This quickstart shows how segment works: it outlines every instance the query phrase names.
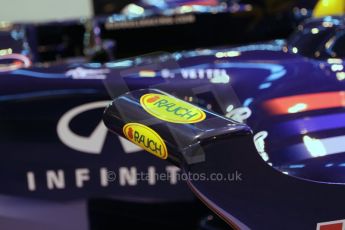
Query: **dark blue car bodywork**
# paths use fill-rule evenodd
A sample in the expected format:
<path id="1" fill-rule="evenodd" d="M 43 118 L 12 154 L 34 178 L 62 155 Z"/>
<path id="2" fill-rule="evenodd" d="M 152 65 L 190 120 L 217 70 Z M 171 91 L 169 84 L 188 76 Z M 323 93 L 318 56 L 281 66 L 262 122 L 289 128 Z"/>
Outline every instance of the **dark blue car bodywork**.
<path id="1" fill-rule="evenodd" d="M 302 25 L 297 33 L 287 41 L 282 40 L 245 46 L 169 54 L 160 56 L 172 64 L 156 66 L 145 64 L 149 57 L 143 57 L 108 63 L 65 63 L 48 66 L 35 66 L 0 72 L 0 147 L 2 154 L 0 178 L 8 183 L 0 191 L 5 196 L 24 197 L 34 206 L 38 205 L 30 199 L 73 201 L 102 196 L 149 202 L 160 201 L 193 200 L 192 196 L 182 182 L 175 184 L 170 181 L 158 182 L 154 185 L 143 182 L 122 182 L 118 177 L 110 184 L 107 172 L 112 171 L 123 176 L 134 171 L 148 171 L 151 165 L 158 173 L 175 170 L 142 152 L 115 136 L 107 133 L 101 122 L 103 109 L 110 100 L 109 91 L 113 97 L 134 89 L 157 88 L 183 99 L 190 98 L 192 102 L 240 122 L 246 121 L 253 131 L 256 148 L 249 152 L 244 151 L 242 156 L 261 164 L 254 170 L 262 170 L 269 180 L 273 166 L 276 170 L 271 178 L 289 178 L 274 182 L 276 186 L 262 183 L 260 189 L 271 186 L 281 194 L 269 193 L 259 196 L 261 190 L 249 191 L 250 187 L 237 185 L 239 189 L 230 196 L 224 196 L 221 184 L 213 184 L 215 193 L 200 198 L 217 207 L 221 215 L 237 226 L 266 229 L 271 226 L 277 227 L 283 220 L 278 216 L 286 210 L 297 210 L 288 217 L 295 229 L 315 228 L 317 223 L 345 218 L 345 213 L 338 209 L 343 203 L 334 204 L 335 198 L 341 200 L 343 185 L 330 185 L 321 183 L 344 183 L 344 115 L 344 78 L 341 43 L 344 18 L 327 18 Z M 325 191 L 325 199 L 319 201 L 302 191 L 279 190 L 292 178 L 281 173 L 299 178 L 297 184 L 308 184 L 306 191 L 313 191 L 320 196 L 324 186 L 332 186 L 333 192 Z M 325 31 L 326 36 L 316 42 L 319 46 L 307 47 L 306 43 L 301 43 L 306 36 L 317 37 Z M 287 206 L 281 195 L 292 197 L 297 201 Z M 234 92 L 241 104 L 233 107 L 233 93 L 228 98 L 228 92 Z M 327 203 L 333 211 L 318 210 L 318 201 L 323 209 Z M 81 185 L 78 179 L 83 174 L 90 176 Z M 267 204 L 266 208 L 256 210 L 255 200 L 260 200 L 260 207 Z M 106 90 L 104 83 L 108 84 L 107 79 L 111 79 L 111 87 Z M 305 204 L 300 194 L 311 198 Z M 317 210 L 309 213 L 302 218 L 302 211 Z M 204 186 L 196 184 L 192 185 L 196 191 Z M 248 214 L 248 208 L 252 208 L 255 218 Z M 70 143 L 66 137 L 74 137 L 76 142 Z M 230 164 L 224 155 L 223 164 Z M 248 170 L 249 176 L 258 173 Z M 250 195 L 252 199 L 242 200 Z M 128 73 L 127 69 L 135 69 Z M 52 223 L 56 220 L 46 220 Z"/>
<path id="2" fill-rule="evenodd" d="M 213 115 L 208 115 L 205 124 L 183 126 L 166 123 L 167 128 L 163 128 L 142 114 L 142 121 L 134 114 L 125 114 L 137 107 L 139 115 L 141 107 L 136 98 L 140 98 L 141 91 L 134 91 L 144 87 L 135 84 L 137 77 L 133 76 L 129 84 L 131 93 L 117 98 L 106 112 L 104 120 L 108 128 L 117 133 L 122 133 L 116 130 L 117 122 L 111 122 L 119 117 L 111 108 L 117 108 L 128 122 L 142 122 L 158 131 L 165 138 L 169 130 L 181 130 L 169 136 L 177 134 L 187 128 L 200 139 L 200 145 L 205 148 L 204 162 L 189 162 L 187 147 L 181 147 L 185 153 L 177 162 L 187 172 L 202 174 L 238 172 L 243 176 L 244 180 L 236 181 L 188 180 L 190 187 L 205 203 L 235 228 L 244 229 L 319 229 L 321 225 L 332 225 L 343 226 L 344 202 L 342 198 L 344 178 L 343 174 L 344 131 L 342 119 L 344 108 L 344 82 L 343 59 L 344 19 L 328 17 L 322 19 L 312 20 L 300 26 L 295 34 L 286 42 L 279 40 L 270 43 L 215 50 L 204 50 L 174 54 L 181 71 L 163 69 L 156 75 L 166 80 L 150 84 L 150 88 L 156 88 L 170 93 L 239 122 L 244 122 L 247 118 L 247 125 L 252 129 L 253 135 L 247 135 L 242 126 L 236 127 L 238 134 L 226 141 L 214 134 L 214 144 L 204 144 L 199 130 L 211 133 L 218 129 L 214 127 L 205 128 L 206 124 L 212 123 Z M 233 100 L 234 91 L 242 106 L 236 107 Z M 173 154 L 171 161 L 175 162 L 180 157 Z M 169 138 L 164 140 L 171 146 Z M 113 79 L 113 87 L 117 80 Z M 209 85 L 202 85 L 206 81 Z M 143 72 L 141 77 L 148 73 Z M 111 86 L 111 92 L 115 92 Z"/>

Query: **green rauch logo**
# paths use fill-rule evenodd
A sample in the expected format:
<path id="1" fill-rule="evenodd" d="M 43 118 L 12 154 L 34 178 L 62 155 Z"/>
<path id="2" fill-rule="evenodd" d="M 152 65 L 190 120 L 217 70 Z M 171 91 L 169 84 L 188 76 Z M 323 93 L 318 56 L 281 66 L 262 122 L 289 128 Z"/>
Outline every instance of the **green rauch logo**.
<path id="1" fill-rule="evenodd" d="M 162 120 L 174 123 L 196 123 L 202 121 L 206 118 L 206 114 L 200 109 L 195 106 L 184 101 L 173 97 L 161 94 L 150 93 L 144 95 L 140 98 L 140 102 L 143 108 L 150 114 Z"/>

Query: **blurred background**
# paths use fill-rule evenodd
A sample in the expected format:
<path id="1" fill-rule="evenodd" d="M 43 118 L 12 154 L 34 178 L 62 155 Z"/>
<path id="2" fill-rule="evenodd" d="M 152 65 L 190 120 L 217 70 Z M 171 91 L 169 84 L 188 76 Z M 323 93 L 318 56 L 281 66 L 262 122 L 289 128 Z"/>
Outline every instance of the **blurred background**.
<path id="1" fill-rule="evenodd" d="M 67 0 L 56 1 L 50 0 L 32 0 L 28 1 L 18 0 L 2 0 L 1 2 L 2 6 L 0 10 L 0 20 L 15 22 L 22 21 L 47 21 L 52 20 L 73 19 L 81 17 L 91 17 L 93 14 L 93 4 L 92 0 L 75 0 L 71 1 Z"/>

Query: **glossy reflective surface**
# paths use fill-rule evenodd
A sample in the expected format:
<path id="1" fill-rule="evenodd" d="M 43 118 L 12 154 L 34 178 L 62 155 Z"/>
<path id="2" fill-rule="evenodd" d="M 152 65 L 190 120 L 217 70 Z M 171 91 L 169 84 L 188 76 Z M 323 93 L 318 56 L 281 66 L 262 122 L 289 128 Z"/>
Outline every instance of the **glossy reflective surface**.
<path id="1" fill-rule="evenodd" d="M 241 184 L 213 183 L 193 183 L 194 191 L 225 217 L 238 225 L 266 229 L 273 225 L 277 230 L 282 222 L 287 221 L 293 227 L 300 224 L 302 230 L 314 227 L 318 222 L 344 218 L 343 210 L 344 156 L 344 91 L 345 77 L 343 59 L 333 58 L 315 59 L 298 54 L 289 49 L 290 41 L 277 40 L 272 42 L 236 47 L 200 50 L 163 55 L 160 60 L 171 59 L 178 63 L 181 68 L 157 68 L 145 57 L 106 63 L 64 63 L 53 65 L 35 65 L 29 68 L 20 68 L 0 73 L 0 123 L 0 146 L 2 151 L 11 154 L 3 154 L 1 162 L 6 162 L 1 169 L 1 177 L 10 183 L 1 189 L 1 193 L 29 197 L 37 197 L 49 199 L 72 199 L 97 195 L 112 194 L 133 199 L 142 198 L 142 191 L 149 195 L 144 200 L 160 199 L 191 199 L 182 184 L 173 190 L 168 182 L 156 187 L 145 183 L 137 187 L 123 187 L 119 182 L 113 186 L 102 184 L 102 168 L 130 167 L 134 164 L 144 170 L 153 163 L 157 170 L 164 171 L 168 168 L 155 158 L 148 158 L 145 153 L 125 155 L 139 150 L 122 143 L 121 139 L 107 138 L 107 130 L 100 124 L 102 111 L 110 99 L 103 83 L 110 79 L 114 86 L 112 95 L 116 96 L 131 90 L 155 87 L 181 98 L 241 122 L 246 121 L 253 131 L 255 136 L 247 135 L 229 142 L 225 142 L 217 147 L 218 151 L 206 149 L 211 154 L 203 164 L 193 164 L 187 169 L 196 172 L 215 171 L 228 172 L 229 168 L 242 170 L 249 178 Z M 57 170 L 63 168 L 67 187 L 63 189 L 50 189 L 46 177 L 47 170 Z M 81 188 L 76 185 L 76 169 L 88 167 L 93 178 Z M 233 104 L 234 90 L 241 104 Z M 29 180 L 32 171 L 36 182 L 36 188 Z M 146 69 L 131 69 L 142 62 Z M 309 212 L 308 218 L 299 218 Z M 271 219 L 267 221 L 262 213 Z M 252 207 L 250 211 L 242 207 Z"/>
<path id="2" fill-rule="evenodd" d="M 345 34 L 344 30 L 345 26 L 344 17 L 336 17 L 329 16 L 319 19 L 309 19 L 304 23 L 298 26 L 298 30 L 293 34 L 289 40 L 289 50 L 293 53 L 300 54 L 308 57 L 320 59 L 333 58 L 345 58 L 345 48 L 344 44 L 345 40 Z"/>
<path id="3" fill-rule="evenodd" d="M 344 157 L 345 147 L 343 115 L 345 106 L 345 91 L 343 65 L 343 59 L 335 58 L 311 59 L 288 49 L 290 44 L 280 40 L 270 43 L 224 49 L 178 53 L 174 56 L 182 68 L 157 71 L 154 70 L 136 73 L 128 77 L 133 83 L 149 76 L 154 79 L 165 79 L 173 89 L 164 88 L 170 92 L 174 92 L 182 98 L 183 92 L 175 92 L 188 84 L 193 92 L 202 82 L 215 88 L 211 95 L 225 95 L 221 91 L 222 87 L 227 87 L 230 93 L 233 89 L 242 103 L 242 107 L 234 107 L 231 103 L 227 104 L 208 101 L 204 106 L 241 122 L 247 119 L 247 124 L 253 129 L 254 135 L 235 137 L 204 147 L 206 161 L 192 164 L 187 162 L 183 166 L 186 172 L 210 174 L 217 171 L 224 174 L 239 173 L 245 178 L 237 181 L 188 181 L 192 190 L 216 212 L 237 228 L 244 229 L 280 229 L 283 222 L 286 229 L 314 229 L 318 223 L 345 218 L 343 195 L 345 190 L 344 183 Z M 198 95 L 194 95 L 193 102 L 198 104 L 200 100 Z M 339 29 L 335 35 L 342 34 L 343 30 Z M 311 23 L 319 24 L 318 20 Z"/>

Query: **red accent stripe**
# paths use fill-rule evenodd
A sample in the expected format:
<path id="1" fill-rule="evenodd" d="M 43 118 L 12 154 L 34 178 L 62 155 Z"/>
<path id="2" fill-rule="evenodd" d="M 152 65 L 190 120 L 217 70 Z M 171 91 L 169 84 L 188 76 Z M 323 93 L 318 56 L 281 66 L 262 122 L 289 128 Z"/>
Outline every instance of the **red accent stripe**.
<path id="1" fill-rule="evenodd" d="M 341 223 L 338 223 L 334 224 L 328 224 L 320 226 L 320 230 L 342 230 L 343 228 L 343 224 Z"/>
<path id="2" fill-rule="evenodd" d="M 264 106 L 271 114 L 276 115 L 280 115 L 292 113 L 306 112 L 307 111 L 325 109 L 341 107 L 345 107 L 345 91 L 339 91 L 335 92 L 328 92 L 308 94 L 298 95 L 278 98 L 272 99 L 264 102 Z"/>

